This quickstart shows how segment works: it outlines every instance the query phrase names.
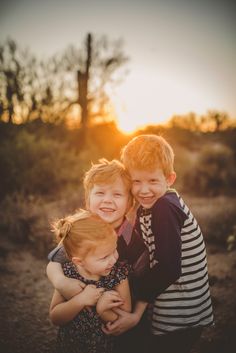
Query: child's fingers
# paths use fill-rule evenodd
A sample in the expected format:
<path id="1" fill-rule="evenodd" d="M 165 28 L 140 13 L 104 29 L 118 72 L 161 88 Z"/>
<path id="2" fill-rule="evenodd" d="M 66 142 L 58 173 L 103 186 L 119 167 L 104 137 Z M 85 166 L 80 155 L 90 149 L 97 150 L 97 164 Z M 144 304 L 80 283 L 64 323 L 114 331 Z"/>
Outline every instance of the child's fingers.
<path id="1" fill-rule="evenodd" d="M 114 312 L 120 316 L 123 314 L 123 311 L 124 310 L 117 308 L 113 311 L 116 311 Z"/>
<path id="2" fill-rule="evenodd" d="M 110 304 L 109 306 L 110 308 L 111 309 L 121 306 L 124 302 L 122 301 L 115 301 L 111 303 Z"/>
<path id="3" fill-rule="evenodd" d="M 111 332 L 107 329 L 106 325 L 107 326 L 107 324 L 105 325 L 102 325 L 102 331 L 107 335 L 111 335 Z"/>
<path id="4" fill-rule="evenodd" d="M 116 321 L 112 322 L 107 322 L 105 328 L 106 326 L 106 330 L 110 333 L 112 332 L 109 332 L 117 328 L 118 327 L 118 323 L 117 325 Z"/>
<path id="5" fill-rule="evenodd" d="M 121 299 L 119 298 L 115 298 L 109 297 L 111 298 L 107 298 L 105 302 L 108 304 L 106 305 L 113 305 L 115 302 L 117 305 L 118 306 L 124 303 L 125 302 Z"/>

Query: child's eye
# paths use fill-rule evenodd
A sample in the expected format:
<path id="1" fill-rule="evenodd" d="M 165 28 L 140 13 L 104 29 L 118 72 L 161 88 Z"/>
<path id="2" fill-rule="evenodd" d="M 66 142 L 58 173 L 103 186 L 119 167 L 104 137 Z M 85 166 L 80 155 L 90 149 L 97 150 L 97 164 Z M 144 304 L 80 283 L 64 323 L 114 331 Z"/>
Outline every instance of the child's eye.
<path id="1" fill-rule="evenodd" d="M 100 261 L 102 261 L 106 260 L 109 256 L 110 255 L 107 255 L 105 256 L 101 258 L 100 257 Z"/>
<path id="2" fill-rule="evenodd" d="M 154 179 L 152 179 L 149 181 L 153 184 L 158 182 L 158 180 Z"/>
<path id="3" fill-rule="evenodd" d="M 105 193 L 101 191 L 98 191 L 94 194 L 99 195 L 103 195 Z"/>
<path id="4" fill-rule="evenodd" d="M 120 193 L 116 193 L 113 195 L 120 197 L 118 196 L 122 196 L 122 194 Z"/>
<path id="5" fill-rule="evenodd" d="M 138 180 L 133 180 L 132 183 L 135 184 L 139 184 L 141 182 Z"/>

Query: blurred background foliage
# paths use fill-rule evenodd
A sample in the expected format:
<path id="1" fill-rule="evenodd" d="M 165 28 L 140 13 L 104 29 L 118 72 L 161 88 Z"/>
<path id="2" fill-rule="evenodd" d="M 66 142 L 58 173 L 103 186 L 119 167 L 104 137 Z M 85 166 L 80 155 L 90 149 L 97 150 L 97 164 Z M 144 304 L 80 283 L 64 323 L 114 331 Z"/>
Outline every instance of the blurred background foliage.
<path id="1" fill-rule="evenodd" d="M 70 191 L 78 187 L 85 171 L 89 168 L 92 162 L 97 162 L 99 158 L 104 157 L 108 159 L 119 158 L 120 150 L 132 137 L 141 133 L 149 133 L 160 134 L 172 144 L 175 152 L 175 166 L 177 173 L 177 187 L 183 192 L 197 196 L 204 196 L 235 195 L 236 166 L 235 159 L 235 153 L 236 129 L 228 129 L 223 131 L 206 133 L 199 131 L 192 131 L 173 126 L 150 126 L 138 131 L 131 135 L 126 135 L 119 131 L 114 122 L 94 125 L 88 129 L 86 144 L 81 144 L 79 139 L 82 139 L 81 128 L 70 130 L 66 126 L 43 122 L 39 120 L 35 120 L 26 124 L 21 125 L 0 123 L 0 163 L 1 173 L 0 177 L 1 183 L 0 198 L 3 199 L 8 195 L 18 192 L 26 195 L 42 196 L 49 199 L 59 194 Z"/>
<path id="2" fill-rule="evenodd" d="M 227 238 L 233 231 L 235 224 L 236 203 L 235 198 L 236 162 L 235 144 L 236 138 L 236 130 L 232 128 L 218 132 L 209 132 L 193 131 L 174 126 L 150 126 L 131 135 L 122 134 L 117 128 L 114 122 L 95 125 L 88 129 L 86 144 L 80 145 L 81 128 L 71 130 L 64 126 L 35 120 L 26 124 L 17 125 L 4 123 L 0 123 L 0 177 L 1 189 L 0 193 L 1 219 L 0 230 L 3 235 L 11 238 L 15 241 L 27 243 L 37 243 L 37 250 L 44 255 L 53 246 L 49 223 L 53 218 L 62 216 L 84 205 L 83 196 L 82 179 L 85 171 L 100 158 L 104 157 L 108 159 L 119 158 L 120 150 L 134 135 L 142 133 L 149 133 L 160 134 L 172 144 L 175 152 L 177 179 L 175 187 L 187 199 L 189 204 L 198 218 L 209 241 L 214 241 L 219 244 L 227 244 Z"/>
<path id="3" fill-rule="evenodd" d="M 166 124 L 148 126 L 129 135 L 122 133 L 117 127 L 115 114 L 111 107 L 111 100 L 108 93 L 122 78 L 122 72 L 128 59 L 123 52 L 121 42 L 111 42 L 105 37 L 98 38 L 88 35 L 81 49 L 70 47 L 61 55 L 57 55 L 45 62 L 40 62 L 28 51 L 22 51 L 13 40 L 8 40 L 0 46 L 0 218 L 0 229 L 1 237 L 9 238 L 16 242 L 33 244 L 39 253 L 45 255 L 53 244 L 50 229 L 50 221 L 83 206 L 82 179 L 85 171 L 100 158 L 119 159 L 120 149 L 134 136 L 143 133 L 161 134 L 173 146 L 175 153 L 175 167 L 177 174 L 176 188 L 186 198 L 200 222 L 208 240 L 227 246 L 227 239 L 235 239 L 236 187 L 236 121 L 223 112 L 211 111 L 200 117 L 193 113 L 182 116 L 173 116 Z"/>

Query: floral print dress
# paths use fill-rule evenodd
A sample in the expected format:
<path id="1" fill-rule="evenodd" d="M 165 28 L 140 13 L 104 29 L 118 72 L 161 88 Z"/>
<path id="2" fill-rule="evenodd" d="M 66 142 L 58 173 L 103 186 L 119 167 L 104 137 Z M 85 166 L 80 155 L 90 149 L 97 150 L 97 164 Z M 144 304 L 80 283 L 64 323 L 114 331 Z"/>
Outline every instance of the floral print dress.
<path id="1" fill-rule="evenodd" d="M 91 307 L 91 310 L 83 309 L 73 320 L 62 326 L 61 325 L 58 332 L 57 353 L 111 353 L 113 349 L 113 342 L 114 338 L 105 334 L 102 330 L 102 321 L 96 311 L 96 307 Z M 102 277 L 97 281 L 86 279 L 79 274 L 75 265 L 71 262 L 67 262 L 63 264 L 64 274 L 68 277 L 77 279 L 86 284 L 91 284 L 96 285 L 97 288 L 102 287 L 106 290 L 112 290 L 123 280 L 127 278 L 130 270 L 129 265 L 117 262 L 113 267 L 109 275 Z"/>

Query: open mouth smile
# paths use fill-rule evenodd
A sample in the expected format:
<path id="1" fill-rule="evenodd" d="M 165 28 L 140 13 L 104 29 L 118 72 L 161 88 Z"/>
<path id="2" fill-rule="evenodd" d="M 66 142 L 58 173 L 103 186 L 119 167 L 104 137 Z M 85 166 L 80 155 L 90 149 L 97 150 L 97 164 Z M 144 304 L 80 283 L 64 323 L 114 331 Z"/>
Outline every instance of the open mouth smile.
<path id="1" fill-rule="evenodd" d="M 138 198 L 144 202 L 149 202 L 154 200 L 154 196 L 145 197 L 141 197 L 141 196 Z"/>
<path id="2" fill-rule="evenodd" d="M 101 211 L 105 213 L 111 213 L 115 212 L 115 210 L 110 208 L 100 208 L 100 212 Z"/>

